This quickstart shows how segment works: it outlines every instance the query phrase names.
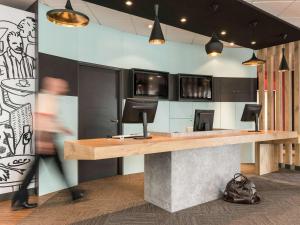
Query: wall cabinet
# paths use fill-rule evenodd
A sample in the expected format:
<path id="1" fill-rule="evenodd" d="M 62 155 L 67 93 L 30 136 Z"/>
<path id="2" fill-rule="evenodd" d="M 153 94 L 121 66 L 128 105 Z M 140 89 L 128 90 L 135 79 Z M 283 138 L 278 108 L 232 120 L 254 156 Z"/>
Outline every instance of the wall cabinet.
<path id="1" fill-rule="evenodd" d="M 214 77 L 214 83 L 213 81 L 214 87 L 213 86 L 214 97 L 214 101 L 217 102 L 256 102 L 257 93 L 256 95 L 257 88 L 257 79 L 255 78 L 230 78 L 218 77 Z"/>
<path id="2" fill-rule="evenodd" d="M 213 88 L 212 86 L 213 94 L 213 98 L 211 102 L 256 102 L 257 94 L 256 95 L 257 89 L 257 78 L 242 78 L 220 77 L 213 77 Z M 179 82 L 179 76 L 175 74 L 169 74 L 169 96 L 168 100 L 173 101 L 199 102 L 203 102 L 203 100 L 197 100 L 193 99 L 189 100 L 180 100 L 179 95 L 179 89 L 180 91 Z M 133 94 L 132 76 L 129 72 L 129 70 L 123 70 L 124 97 L 133 97 L 132 92 Z"/>

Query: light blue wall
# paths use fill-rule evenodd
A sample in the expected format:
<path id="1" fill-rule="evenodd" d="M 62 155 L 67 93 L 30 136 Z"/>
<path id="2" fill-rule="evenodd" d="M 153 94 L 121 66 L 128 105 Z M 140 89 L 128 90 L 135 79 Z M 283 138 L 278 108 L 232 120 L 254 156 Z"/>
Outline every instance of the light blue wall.
<path id="1" fill-rule="evenodd" d="M 161 46 L 148 45 L 148 37 L 131 34 L 123 32 L 107 27 L 91 23 L 87 27 L 81 28 L 69 28 L 61 27 L 47 21 L 45 14 L 49 8 L 42 4 L 39 4 L 39 51 L 44 53 L 86 62 L 124 68 L 140 68 L 167 71 L 171 73 L 181 73 L 210 74 L 216 76 L 245 77 L 256 77 L 256 69 L 252 67 L 241 66 L 241 62 L 250 57 L 252 53 L 250 50 L 241 48 L 225 48 L 221 56 L 216 58 L 207 57 L 204 46 L 170 42 Z"/>
<path id="2" fill-rule="evenodd" d="M 162 46 L 154 46 L 148 44 L 148 37 L 131 34 L 123 32 L 107 27 L 91 23 L 86 28 L 67 28 L 58 26 L 47 21 L 45 14 L 51 8 L 39 3 L 39 51 L 44 53 L 86 62 L 122 68 L 139 68 L 164 71 L 175 73 L 205 74 L 209 75 L 227 77 L 256 77 L 256 68 L 241 66 L 241 62 L 247 59 L 252 53 L 250 50 L 241 48 L 225 48 L 221 56 L 216 58 L 211 58 L 206 55 L 204 46 L 170 42 Z M 204 109 L 207 107 L 214 108 L 218 111 L 215 120 L 215 124 L 225 128 L 234 128 L 246 125 L 241 125 L 237 119 L 238 117 L 236 112 L 240 112 L 244 106 L 233 103 L 205 103 L 204 105 L 200 103 L 180 103 L 165 101 L 159 102 L 158 112 L 155 123 L 151 125 L 149 129 L 160 131 L 172 131 L 185 129 L 186 126 L 192 124 L 192 118 L 193 110 L 196 106 Z M 134 157 L 129 157 L 124 159 L 124 173 L 140 172 L 143 168 L 143 156 L 138 156 Z M 140 132 L 140 127 L 125 125 L 125 133 Z M 252 160 L 253 154 L 246 151 L 242 157 L 246 157 L 247 160 Z M 77 111 L 70 111 L 69 117 L 77 118 Z M 234 118 L 229 116 L 234 114 Z M 74 176 L 78 174 L 74 172 Z"/>

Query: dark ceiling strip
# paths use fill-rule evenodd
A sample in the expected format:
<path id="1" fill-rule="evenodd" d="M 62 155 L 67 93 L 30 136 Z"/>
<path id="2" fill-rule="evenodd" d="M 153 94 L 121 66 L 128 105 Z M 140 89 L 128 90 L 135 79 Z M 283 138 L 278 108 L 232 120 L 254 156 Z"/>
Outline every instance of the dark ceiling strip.
<path id="1" fill-rule="evenodd" d="M 172 26 L 200 34 L 210 37 L 213 32 L 217 31 L 226 30 L 227 34 L 219 38 L 227 42 L 233 42 L 238 45 L 249 48 L 256 49 L 260 49 L 272 46 L 295 41 L 300 40 L 300 29 L 244 1 L 240 0 L 187 0 L 183 1 L 165 0 L 160 0 L 160 22 Z M 125 4 L 125 0 L 84 0 L 92 3 L 148 19 L 153 21 L 153 7 L 157 0 L 133 1 L 133 5 L 129 7 Z M 252 37 L 252 32 L 249 28 L 248 24 L 256 19 L 259 23 L 255 31 L 256 45 L 251 45 Z M 213 2 L 221 5 L 216 14 L 212 17 L 210 7 Z M 180 17 L 185 16 L 189 19 L 186 23 L 180 23 Z M 288 34 L 288 38 L 285 40 L 282 39 L 282 34 Z"/>

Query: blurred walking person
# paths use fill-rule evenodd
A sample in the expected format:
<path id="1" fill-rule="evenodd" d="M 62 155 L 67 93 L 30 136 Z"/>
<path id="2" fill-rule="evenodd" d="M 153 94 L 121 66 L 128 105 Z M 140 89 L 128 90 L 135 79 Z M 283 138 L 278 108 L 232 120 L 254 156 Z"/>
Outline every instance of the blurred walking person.
<path id="1" fill-rule="evenodd" d="M 31 204 L 27 202 L 29 197 L 27 189 L 38 168 L 40 158 L 44 159 L 53 158 L 58 168 L 62 175 L 70 193 L 73 201 L 82 198 L 84 193 L 71 187 L 68 182 L 64 173 L 62 163 L 58 155 L 56 140 L 58 135 L 65 134 L 71 134 L 71 131 L 64 127 L 58 120 L 58 96 L 68 93 L 68 85 L 65 80 L 51 77 L 45 77 L 43 80 L 41 93 L 38 94 L 36 116 L 36 158 L 33 164 L 25 178 L 18 192 L 17 191 L 12 200 L 12 208 L 16 210 L 24 208 L 33 208 L 37 207 L 37 203 Z"/>

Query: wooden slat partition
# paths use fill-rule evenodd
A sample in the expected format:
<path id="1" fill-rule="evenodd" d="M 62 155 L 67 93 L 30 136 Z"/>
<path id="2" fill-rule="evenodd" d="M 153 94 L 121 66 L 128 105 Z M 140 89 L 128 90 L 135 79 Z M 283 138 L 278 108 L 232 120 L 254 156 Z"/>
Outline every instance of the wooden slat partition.
<path id="1" fill-rule="evenodd" d="M 283 113 L 282 106 L 283 104 L 282 99 L 283 101 L 282 94 L 282 75 L 277 68 L 279 68 L 281 56 L 281 50 L 282 46 L 277 46 L 275 48 L 274 63 L 274 67 L 275 87 L 275 91 L 276 89 L 275 96 L 275 130 L 283 130 Z M 283 163 L 284 162 L 283 157 L 283 144 L 279 144 L 275 146 L 276 151 L 279 156 L 279 163 Z"/>
<path id="2" fill-rule="evenodd" d="M 300 54 L 300 41 L 298 41 L 294 43 L 294 65 L 293 63 L 294 69 L 293 67 L 294 71 L 294 128 L 299 134 L 300 132 L 300 109 L 299 105 L 300 99 Z M 295 147 L 295 165 L 296 165 L 300 166 L 300 148 L 299 144 L 296 144 Z"/>
<path id="3" fill-rule="evenodd" d="M 293 122 L 292 115 L 292 72 L 293 71 L 289 70 L 283 74 L 285 80 L 284 93 L 285 91 L 284 97 L 285 95 L 285 103 L 284 107 L 285 111 L 285 130 L 287 131 L 291 131 L 292 129 L 292 120 Z M 293 165 L 292 156 L 292 144 L 286 144 L 285 149 L 285 163 L 289 165 Z M 286 57 L 287 61 L 290 66 L 290 69 L 292 68 L 292 52 L 291 47 L 292 49 L 292 43 L 289 43 L 285 45 Z"/>
<path id="4" fill-rule="evenodd" d="M 258 66 L 257 71 L 258 71 L 259 89 L 259 103 L 263 105 L 262 112 L 260 116 L 260 129 L 277 130 L 284 130 L 288 131 L 295 130 L 300 134 L 300 53 L 300 41 L 298 41 L 259 50 L 258 53 L 258 57 L 266 60 L 266 65 Z M 300 166 L 300 146 L 297 144 L 286 144 L 284 145 L 280 144 L 275 147 L 275 151 L 278 152 L 279 156 L 278 160 L 280 163 L 284 163 L 290 166 L 297 165 L 295 166 Z M 282 48 L 285 47 L 285 54 L 290 70 L 286 72 L 279 72 L 279 67 L 282 56 Z"/>
<path id="5" fill-rule="evenodd" d="M 274 101 L 273 103 L 274 97 L 273 92 L 274 88 L 273 84 L 274 84 L 274 47 L 271 47 L 267 49 L 267 58 L 269 59 L 271 59 L 266 62 L 267 71 L 266 69 L 267 75 L 267 100 L 268 98 L 267 105 L 267 116 L 268 114 L 267 122 L 267 126 L 268 130 L 274 130 L 274 111 L 275 109 L 273 105 L 274 105 Z"/>
<path id="6" fill-rule="evenodd" d="M 275 84 L 275 91 L 276 89 L 275 98 L 275 129 L 278 130 L 283 130 L 283 121 L 282 104 L 283 106 L 282 97 L 282 73 L 280 73 L 278 69 L 280 64 L 281 50 L 281 46 L 276 46 L 275 54 L 274 58 L 274 62 Z"/>
<path id="7" fill-rule="evenodd" d="M 265 108 L 265 89 L 264 85 L 265 79 L 265 65 L 260 65 L 262 66 L 258 66 L 257 70 L 258 74 L 259 86 L 259 102 L 262 106 L 262 113 L 260 114 L 259 121 L 259 125 L 260 129 L 264 130 L 265 128 L 265 118 L 264 114 Z M 266 49 L 264 49 L 259 51 L 258 52 L 258 57 L 261 58 L 265 58 L 265 55 Z"/>

